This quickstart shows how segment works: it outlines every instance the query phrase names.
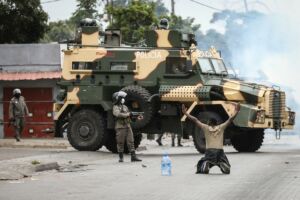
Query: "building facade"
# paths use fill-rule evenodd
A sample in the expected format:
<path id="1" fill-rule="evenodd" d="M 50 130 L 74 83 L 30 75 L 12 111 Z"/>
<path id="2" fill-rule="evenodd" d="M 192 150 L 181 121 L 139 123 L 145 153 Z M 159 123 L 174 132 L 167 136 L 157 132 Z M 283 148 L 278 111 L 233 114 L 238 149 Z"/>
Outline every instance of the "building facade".
<path id="1" fill-rule="evenodd" d="M 58 44 L 2 44 L 0 47 L 0 138 L 8 138 L 13 137 L 14 134 L 13 127 L 9 124 L 8 113 L 9 102 L 12 97 L 12 92 L 14 88 L 20 88 L 25 99 L 29 110 L 29 116 L 26 117 L 26 127 L 24 130 L 22 137 L 31 138 L 42 138 L 54 137 L 53 128 L 54 124 L 53 119 L 52 107 L 59 89 L 56 84 L 61 74 L 61 46 Z"/>

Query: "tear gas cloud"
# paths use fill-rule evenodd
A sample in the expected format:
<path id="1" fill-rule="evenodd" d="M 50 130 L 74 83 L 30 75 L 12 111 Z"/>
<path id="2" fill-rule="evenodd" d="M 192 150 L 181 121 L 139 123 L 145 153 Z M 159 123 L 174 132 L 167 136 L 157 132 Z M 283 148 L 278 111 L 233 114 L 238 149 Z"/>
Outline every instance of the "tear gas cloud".
<path id="1" fill-rule="evenodd" d="M 283 7 L 277 12 L 267 14 L 262 18 L 254 18 L 247 23 L 247 31 L 240 34 L 231 33 L 227 43 L 232 55 L 231 63 L 233 67 L 239 71 L 239 76 L 248 77 L 248 81 L 258 81 L 269 86 L 276 85 L 286 92 L 287 100 L 287 105 L 296 111 L 296 131 L 299 132 L 300 128 L 299 124 L 300 116 L 300 81 L 299 77 L 300 69 L 300 64 L 299 60 L 300 52 L 300 14 L 297 13 L 297 10 L 300 6 L 300 2 L 295 2 L 289 6 Z M 240 40 L 240 46 L 233 46 L 231 42 L 233 40 Z M 236 23 L 243 23 L 242 20 Z"/>

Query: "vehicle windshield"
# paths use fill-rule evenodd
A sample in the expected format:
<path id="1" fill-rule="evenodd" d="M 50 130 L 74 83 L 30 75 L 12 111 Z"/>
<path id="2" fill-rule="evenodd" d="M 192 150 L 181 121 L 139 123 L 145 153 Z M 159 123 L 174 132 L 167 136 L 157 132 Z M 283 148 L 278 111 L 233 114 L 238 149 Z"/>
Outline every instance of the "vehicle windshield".
<path id="1" fill-rule="evenodd" d="M 198 58 L 199 63 L 202 73 L 220 74 L 224 74 L 227 75 L 228 73 L 226 68 L 222 60 L 221 59 L 209 58 Z"/>
<path id="2" fill-rule="evenodd" d="M 219 74 L 223 73 L 227 74 L 227 71 L 224 64 L 222 60 L 218 59 L 211 59 L 212 63 L 217 74 Z"/>
<path id="3" fill-rule="evenodd" d="M 208 58 L 198 58 L 198 59 L 202 73 L 215 73 L 215 72 Z"/>

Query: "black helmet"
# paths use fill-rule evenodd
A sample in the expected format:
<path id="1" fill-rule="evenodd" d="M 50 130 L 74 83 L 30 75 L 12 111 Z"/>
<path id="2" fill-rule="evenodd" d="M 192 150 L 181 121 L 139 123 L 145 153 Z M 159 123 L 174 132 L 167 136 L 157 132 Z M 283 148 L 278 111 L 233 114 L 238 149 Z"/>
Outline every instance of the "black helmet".
<path id="1" fill-rule="evenodd" d="M 127 93 L 123 91 L 117 91 L 119 92 L 115 92 L 112 96 L 113 104 L 118 104 L 116 103 L 120 102 L 121 99 L 126 97 L 127 95 Z"/>
<path id="2" fill-rule="evenodd" d="M 169 27 L 169 23 L 168 19 L 164 18 L 162 18 L 159 23 L 159 28 L 162 29 L 168 29 Z"/>

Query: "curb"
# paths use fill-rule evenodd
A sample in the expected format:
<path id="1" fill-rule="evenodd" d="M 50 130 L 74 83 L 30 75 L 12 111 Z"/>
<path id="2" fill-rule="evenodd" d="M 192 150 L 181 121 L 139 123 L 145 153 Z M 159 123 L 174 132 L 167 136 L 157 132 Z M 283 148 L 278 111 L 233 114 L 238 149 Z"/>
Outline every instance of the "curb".
<path id="1" fill-rule="evenodd" d="M 24 139 L 19 142 L 17 142 L 13 139 L 0 139 L 0 147 L 15 148 L 51 148 L 66 149 L 70 147 L 71 147 L 67 140 L 37 140 L 31 139 L 33 140 L 25 139 Z"/>

